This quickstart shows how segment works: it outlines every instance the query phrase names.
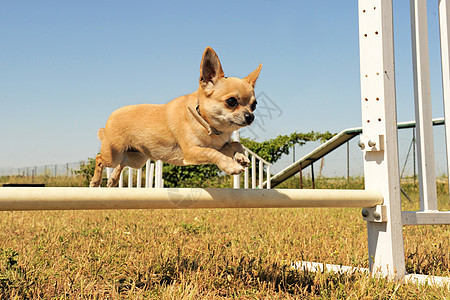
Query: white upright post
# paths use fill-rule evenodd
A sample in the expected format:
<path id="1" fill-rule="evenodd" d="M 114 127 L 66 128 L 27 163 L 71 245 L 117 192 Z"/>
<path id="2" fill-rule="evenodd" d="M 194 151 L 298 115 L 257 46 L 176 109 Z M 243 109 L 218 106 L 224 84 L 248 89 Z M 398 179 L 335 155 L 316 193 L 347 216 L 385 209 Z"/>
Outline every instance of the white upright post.
<path id="1" fill-rule="evenodd" d="M 264 165 L 263 162 L 260 158 L 258 166 L 259 176 L 259 183 L 258 188 L 262 189 L 263 185 L 264 176 L 263 178 Z"/>
<path id="2" fill-rule="evenodd" d="M 123 174 L 125 169 L 122 169 L 121 174 L 120 172 L 119 183 L 119 188 L 123 188 Z"/>
<path id="3" fill-rule="evenodd" d="M 155 188 L 161 188 L 161 177 L 162 177 L 160 173 L 161 170 L 160 165 L 161 161 L 159 160 L 155 162 Z"/>
<path id="4" fill-rule="evenodd" d="M 411 34 L 413 58 L 414 90 L 415 105 L 416 125 L 416 137 L 418 148 L 419 185 L 421 209 L 422 211 L 437 210 L 437 200 L 433 136 L 430 80 L 429 57 L 428 44 L 427 21 L 427 13 L 426 0 L 410 0 L 411 14 Z"/>
<path id="5" fill-rule="evenodd" d="M 233 175 L 233 188 L 238 189 L 240 188 L 240 175 Z M 234 141 L 240 141 L 240 132 L 238 130 L 233 132 L 232 139 Z"/>
<path id="6" fill-rule="evenodd" d="M 157 160 L 155 166 L 155 188 L 164 188 L 162 176 L 163 170 L 163 163 L 161 160 Z"/>
<path id="7" fill-rule="evenodd" d="M 254 155 L 252 155 L 251 159 L 252 175 L 251 173 L 252 185 L 252 189 L 255 189 L 256 187 L 256 159 Z"/>
<path id="8" fill-rule="evenodd" d="M 392 0 L 359 0 L 360 65 L 361 79 L 362 124 L 363 133 L 361 137 L 360 145 L 364 152 L 364 166 L 365 186 L 366 190 L 376 190 L 382 193 L 384 200 L 383 207 L 377 207 L 376 210 L 364 209 L 365 215 L 369 210 L 373 218 L 367 221 L 369 261 L 369 266 L 372 272 L 399 279 L 405 275 L 405 265 L 403 243 L 401 215 L 400 182 L 399 173 L 396 110 L 394 55 Z"/>
<path id="9" fill-rule="evenodd" d="M 245 167 L 244 174 L 244 188 L 247 189 L 249 188 L 249 168 L 247 167 Z M 245 154 L 248 158 L 248 151 L 245 151 Z"/>
<path id="10" fill-rule="evenodd" d="M 133 186 L 133 169 L 130 167 L 128 167 L 128 188 L 132 188 Z"/>
<path id="11" fill-rule="evenodd" d="M 442 79 L 443 89 L 444 107 L 445 129 L 446 142 L 447 158 L 447 168 L 449 176 L 450 174 L 450 5 L 449 0 L 439 0 L 439 15 L 440 31 L 441 53 Z"/>
<path id="12" fill-rule="evenodd" d="M 137 183 L 136 187 L 139 188 L 141 188 L 142 182 L 142 169 L 143 168 L 137 170 Z"/>
<path id="13" fill-rule="evenodd" d="M 155 175 L 155 165 L 154 163 L 150 163 L 149 180 L 149 185 L 146 187 L 151 188 L 153 188 L 153 184 Z M 156 188 L 156 184 L 155 182 L 155 186 Z"/>
<path id="14" fill-rule="evenodd" d="M 145 183 L 145 187 L 148 188 L 150 187 L 150 162 L 151 164 L 150 158 L 148 161 L 147 159 L 146 166 L 146 172 L 145 176 L 146 174 Z"/>

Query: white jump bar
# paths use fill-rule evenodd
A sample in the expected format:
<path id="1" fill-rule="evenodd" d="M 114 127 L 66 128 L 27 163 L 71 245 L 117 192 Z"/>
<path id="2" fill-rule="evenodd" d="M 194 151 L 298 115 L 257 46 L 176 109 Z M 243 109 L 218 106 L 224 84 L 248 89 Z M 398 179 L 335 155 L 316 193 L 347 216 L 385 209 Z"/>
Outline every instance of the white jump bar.
<path id="1" fill-rule="evenodd" d="M 318 190 L 296 189 L 255 190 L 229 189 L 204 189 L 190 188 L 180 189 L 176 188 L 154 189 L 83 188 L 57 187 L 42 188 L 34 187 L 5 187 L 0 189 L 0 211 L 53 210 L 92 210 L 115 209 L 173 209 L 196 208 L 276 208 L 299 207 L 372 207 L 383 203 L 382 194 L 376 191 L 356 190 Z"/>

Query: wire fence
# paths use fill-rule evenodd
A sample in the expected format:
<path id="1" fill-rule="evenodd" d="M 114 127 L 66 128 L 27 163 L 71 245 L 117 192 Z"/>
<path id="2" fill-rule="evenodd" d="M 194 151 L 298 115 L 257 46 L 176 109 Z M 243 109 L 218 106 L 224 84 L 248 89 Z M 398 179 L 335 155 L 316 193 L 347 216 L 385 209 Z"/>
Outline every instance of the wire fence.
<path id="1" fill-rule="evenodd" d="M 318 176 L 333 177 L 358 176 L 363 175 L 363 153 L 357 145 L 359 138 L 357 137 L 349 141 L 348 148 L 345 144 L 323 158 L 325 159 L 315 163 L 314 167 Z M 89 163 L 86 161 L 78 161 L 62 164 L 53 164 L 15 168 L 0 168 L 0 176 L 25 176 L 30 177 L 44 175 L 52 177 L 64 176 L 71 177 L 76 175 L 76 171 L 80 170 L 81 165 Z M 413 138 L 414 134 L 412 129 L 399 130 L 398 136 L 399 146 L 399 168 L 402 176 L 412 176 L 418 173 L 416 145 L 413 144 Z M 436 162 L 436 174 L 439 176 L 448 176 L 447 171 L 447 165 L 444 130 L 444 126 L 434 126 L 434 133 L 435 152 Z M 312 142 L 291 150 L 289 155 L 285 155 L 271 167 L 272 176 L 285 168 L 320 145 L 320 142 Z M 308 176 L 311 168 L 307 168 L 303 171 L 304 176 Z"/>
<path id="2" fill-rule="evenodd" d="M 22 176 L 27 177 L 40 176 L 44 175 L 46 176 L 53 177 L 64 176 L 71 177 L 76 175 L 76 171 L 79 171 L 81 166 L 87 163 L 86 161 L 79 161 L 77 162 L 73 162 L 62 164 L 55 164 L 35 166 L 24 167 L 18 168 L 0 168 L 0 176 Z"/>

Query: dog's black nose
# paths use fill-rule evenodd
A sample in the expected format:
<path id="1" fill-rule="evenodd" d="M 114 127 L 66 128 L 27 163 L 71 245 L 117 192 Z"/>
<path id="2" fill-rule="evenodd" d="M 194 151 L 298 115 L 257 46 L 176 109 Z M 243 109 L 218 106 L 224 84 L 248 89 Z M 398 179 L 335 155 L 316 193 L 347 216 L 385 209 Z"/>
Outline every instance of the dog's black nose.
<path id="1" fill-rule="evenodd" d="M 244 112 L 244 115 L 247 125 L 249 125 L 253 122 L 254 118 L 254 114 L 246 112 L 245 114 Z"/>

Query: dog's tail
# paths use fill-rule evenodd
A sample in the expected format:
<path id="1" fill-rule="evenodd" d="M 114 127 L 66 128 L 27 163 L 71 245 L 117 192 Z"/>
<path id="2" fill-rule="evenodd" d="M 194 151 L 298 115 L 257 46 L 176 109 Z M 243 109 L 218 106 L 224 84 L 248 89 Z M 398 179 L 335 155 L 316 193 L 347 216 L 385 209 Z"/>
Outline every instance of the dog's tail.
<path id="1" fill-rule="evenodd" d="M 101 142 L 103 140 L 104 136 L 105 130 L 104 128 L 100 128 L 97 133 L 98 138 Z"/>

